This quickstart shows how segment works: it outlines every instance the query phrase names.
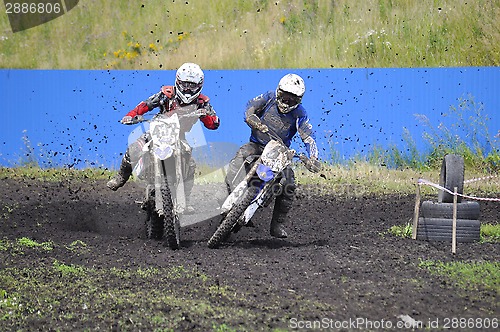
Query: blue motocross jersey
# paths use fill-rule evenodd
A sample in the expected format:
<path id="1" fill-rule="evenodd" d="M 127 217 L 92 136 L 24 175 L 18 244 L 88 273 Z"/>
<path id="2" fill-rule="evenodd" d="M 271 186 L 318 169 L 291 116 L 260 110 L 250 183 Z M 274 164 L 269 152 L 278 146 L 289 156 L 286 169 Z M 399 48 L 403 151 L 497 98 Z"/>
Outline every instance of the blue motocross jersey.
<path id="1" fill-rule="evenodd" d="M 247 110 L 254 109 L 256 115 L 260 118 L 261 122 L 267 126 L 273 132 L 280 137 L 287 146 L 290 147 L 293 137 L 298 133 L 306 147 L 309 157 L 318 158 L 318 152 L 315 140 L 314 133 L 305 109 L 301 104 L 291 112 L 284 114 L 279 112 L 276 102 L 275 91 L 269 91 L 250 100 L 247 104 Z M 267 144 L 270 139 L 268 135 L 252 128 L 250 141 L 256 143 L 263 145 Z"/>

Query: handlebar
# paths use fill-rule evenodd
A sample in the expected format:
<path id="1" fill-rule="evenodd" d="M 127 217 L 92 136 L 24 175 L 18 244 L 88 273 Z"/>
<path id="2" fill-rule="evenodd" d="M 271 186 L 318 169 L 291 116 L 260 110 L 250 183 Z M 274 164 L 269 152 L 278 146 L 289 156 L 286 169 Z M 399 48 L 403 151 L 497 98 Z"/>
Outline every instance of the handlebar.
<path id="1" fill-rule="evenodd" d="M 320 171 L 321 167 L 317 165 L 317 161 L 313 160 L 308 157 L 303 153 L 298 153 L 293 149 L 289 149 L 289 151 L 293 151 L 293 155 L 292 158 L 298 158 L 306 167 L 306 168 L 312 172 L 316 173 Z M 284 145 L 285 145 L 282 139 L 275 132 L 268 128 L 266 129 L 269 129 L 265 132 L 269 137 L 269 138 L 277 141 Z"/>
<path id="2" fill-rule="evenodd" d="M 122 124 L 129 125 L 133 125 L 146 121 L 146 120 L 142 115 L 138 115 L 136 116 L 131 118 L 131 120 L 127 122 L 123 122 L 123 118 L 122 120 Z"/>
<path id="3" fill-rule="evenodd" d="M 159 113 L 150 118 L 151 119 L 147 119 L 142 115 L 137 115 L 131 118 L 129 121 L 123 122 L 123 118 L 121 122 L 121 123 L 125 125 L 133 125 L 144 122 L 148 122 L 154 120 L 157 116 L 164 115 L 164 114 Z M 202 116 L 209 115 L 208 113 L 201 109 L 200 109 L 190 113 L 180 115 L 177 113 L 178 118 L 180 119 L 185 118 L 198 117 L 198 118 Z"/>

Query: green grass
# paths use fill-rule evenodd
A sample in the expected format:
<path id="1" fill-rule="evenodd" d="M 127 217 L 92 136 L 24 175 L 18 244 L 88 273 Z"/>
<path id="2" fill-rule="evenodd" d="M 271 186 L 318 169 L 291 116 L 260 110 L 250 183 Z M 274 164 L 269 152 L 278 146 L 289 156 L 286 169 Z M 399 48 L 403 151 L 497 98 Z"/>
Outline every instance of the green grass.
<path id="1" fill-rule="evenodd" d="M 27 250 L 42 251 L 47 253 L 52 251 L 56 246 L 54 242 L 52 241 L 38 242 L 34 240 L 27 237 L 21 237 L 14 241 L 6 240 L 7 239 L 0 240 L 0 251 L 8 251 L 15 255 L 24 255 Z"/>
<path id="2" fill-rule="evenodd" d="M 28 166 L 8 167 L 0 167 L 0 179 L 29 179 L 45 181 L 79 180 L 100 179 L 107 179 L 111 176 L 112 172 L 104 169 L 96 168 L 75 169 L 65 168 L 42 168 L 32 165 L 26 165 Z"/>
<path id="3" fill-rule="evenodd" d="M 446 263 L 438 261 L 423 260 L 419 263 L 419 267 L 423 268 L 429 271 L 431 274 L 443 276 L 453 284 L 458 287 L 465 290 L 483 290 L 492 291 L 499 295 L 500 295 L 500 263 L 485 261 L 468 263 L 464 262 L 454 262 Z"/>
<path id="4" fill-rule="evenodd" d="M 484 242 L 500 243 L 500 224 L 493 224 L 487 223 L 489 224 L 482 224 L 480 230 L 481 241 Z"/>
<path id="5" fill-rule="evenodd" d="M 66 246 L 66 249 L 72 252 L 79 253 L 87 252 L 88 251 L 87 244 L 84 242 L 80 240 L 75 240 L 70 244 Z"/>
<path id="6" fill-rule="evenodd" d="M 48 262 L 36 262 L 24 268 L 3 268 L 0 272 L 0 320 L 5 327 L 28 326 L 35 320 L 41 329 L 50 328 L 50 322 L 58 321 L 60 325 L 75 326 L 86 326 L 93 329 L 107 329 L 115 323 L 122 330 L 167 330 L 174 331 L 182 329 L 183 321 L 195 317 L 198 326 L 217 331 L 235 331 L 241 329 L 224 323 L 226 317 L 231 317 L 231 321 L 247 322 L 247 329 L 252 331 L 252 321 L 256 320 L 255 306 L 248 304 L 246 299 L 251 297 L 227 286 L 216 284 L 214 280 L 200 273 L 195 269 L 176 266 L 169 268 L 110 268 L 92 268 L 70 265 L 54 260 L 51 266 Z M 119 283 L 109 284 L 110 276 L 119 278 Z M 268 319 L 273 321 L 275 317 L 270 311 Z"/>
<path id="7" fill-rule="evenodd" d="M 409 168 L 403 169 L 393 169 L 377 165 L 364 161 L 353 161 L 346 165 L 325 163 L 322 172 L 318 174 L 311 173 L 299 164 L 295 166 L 297 181 L 300 185 L 308 186 L 313 190 L 317 190 L 321 193 L 339 196 L 359 197 L 365 195 L 412 194 L 416 193 L 416 186 L 418 179 L 422 178 L 439 184 L 439 169 L 417 170 Z M 29 179 L 43 181 L 93 180 L 106 180 L 114 173 L 110 171 L 91 168 L 79 170 L 73 169 L 43 169 L 36 167 L 0 167 L 0 179 Z M 491 176 L 485 181 L 478 181 L 466 184 L 463 191 L 470 195 L 475 195 L 479 197 L 496 197 L 500 189 L 500 176 L 493 175 L 472 169 L 466 169 L 466 180 Z M 197 184 L 216 183 L 223 181 L 223 176 L 220 171 L 212 172 L 207 166 L 198 176 L 195 180 Z M 437 190 L 428 186 L 421 186 L 422 195 L 435 195 Z M 17 207 L 13 206 L 0 207 L 5 217 Z M 314 185 L 318 188 L 311 188 L 310 185 Z"/>
<path id="8" fill-rule="evenodd" d="M 22 237 L 22 238 L 17 239 L 17 243 L 20 247 L 33 248 L 40 248 L 46 251 L 50 251 L 53 250 L 54 246 L 53 242 L 49 241 L 40 243 L 26 237 Z"/>
<path id="9" fill-rule="evenodd" d="M 409 168 L 401 169 L 393 169 L 377 165 L 364 161 L 352 162 L 346 165 L 337 164 L 333 165 L 326 164 L 321 174 L 313 174 L 299 166 L 295 171 L 298 183 L 324 194 L 328 194 L 337 196 L 358 197 L 365 195 L 383 195 L 400 194 L 407 195 L 416 193 L 416 187 L 418 179 L 425 179 L 437 184 L 439 183 L 439 169 L 418 170 Z M 466 168 L 465 180 L 489 177 L 484 181 L 477 181 L 464 184 L 464 193 L 481 197 L 497 197 L 500 190 L 500 176 L 493 175 L 476 170 Z M 422 185 L 421 190 L 422 196 L 437 195 L 437 190 L 430 186 Z M 314 184 L 316 187 L 309 186 Z"/>
<path id="10" fill-rule="evenodd" d="M 485 109 L 484 104 L 475 100 L 474 96 L 468 94 L 459 97 L 457 105 L 451 105 L 447 111 L 443 110 L 439 119 L 435 122 L 431 122 L 425 114 L 415 114 L 415 119 L 423 129 L 422 139 L 415 139 L 409 129 L 404 128 L 401 138 L 404 143 L 401 147 L 391 144 L 386 147 L 375 145 L 369 151 L 352 157 L 348 160 L 343 160 L 334 141 L 329 141 L 331 161 L 333 164 L 350 165 L 354 163 L 365 163 L 384 166 L 393 169 L 412 169 L 422 171 L 435 170 L 440 169 L 445 155 L 450 154 L 456 154 L 462 156 L 467 170 L 471 170 L 475 173 L 494 174 L 499 174 L 500 168 L 500 133 L 493 135 L 497 125 L 491 122 L 491 118 Z M 417 149 L 417 141 L 425 143 Z"/>
<path id="11" fill-rule="evenodd" d="M 395 225 L 391 227 L 390 228 L 388 232 L 393 235 L 396 236 L 398 236 L 404 238 L 411 238 L 412 236 L 412 225 L 409 223 L 408 223 L 404 225 Z"/>
<path id="12" fill-rule="evenodd" d="M 498 66 L 500 62 L 500 31 L 499 27 L 500 1 L 467 1 L 443 0 L 438 3 L 433 0 L 411 1 L 402 0 L 332 1 L 271 1 L 267 0 L 171 1 L 152 0 L 147 2 L 123 1 L 118 3 L 101 0 L 82 1 L 68 13 L 52 21 L 18 33 L 11 32 L 7 15 L 0 15 L 0 66 L 4 68 L 133 69 L 174 69 L 187 60 L 197 62 L 205 69 L 374 67 Z"/>
<path id="13" fill-rule="evenodd" d="M 54 260 L 53 265 L 53 269 L 57 272 L 62 276 L 75 276 L 84 277 L 86 274 L 85 270 L 83 267 L 74 265 L 67 265 L 63 263 L 56 260 Z"/>

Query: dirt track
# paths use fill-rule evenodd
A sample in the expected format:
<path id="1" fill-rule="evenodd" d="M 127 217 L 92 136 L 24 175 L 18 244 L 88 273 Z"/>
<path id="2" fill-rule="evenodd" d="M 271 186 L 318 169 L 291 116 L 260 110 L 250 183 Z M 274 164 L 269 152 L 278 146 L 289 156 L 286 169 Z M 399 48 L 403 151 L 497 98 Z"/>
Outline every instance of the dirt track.
<path id="1" fill-rule="evenodd" d="M 288 228 L 289 238 L 284 240 L 269 237 L 269 211 L 263 211 L 256 217 L 256 228 L 246 228 L 234 235 L 226 246 L 216 250 L 207 249 L 206 241 L 215 229 L 215 222 L 201 222 L 182 228 L 182 249 L 171 252 L 159 242 L 144 239 L 143 221 L 144 214 L 133 201 L 141 199 L 142 190 L 129 183 L 116 193 L 106 189 L 104 181 L 42 183 L 34 180 L 16 180 L 5 179 L 0 182 L 0 205 L 2 212 L 0 239 L 13 241 L 24 236 L 40 242 L 52 241 L 59 247 L 50 252 L 30 251 L 12 258 L 7 250 L 0 250 L 1 269 L 40 265 L 55 259 L 61 262 L 106 270 L 114 267 L 132 269 L 153 267 L 164 268 L 179 266 L 208 277 L 208 281 L 192 278 L 161 285 L 168 291 L 170 287 L 178 287 L 176 297 L 191 299 L 193 290 L 198 290 L 195 297 L 204 298 L 214 308 L 229 306 L 246 313 L 247 319 L 229 314 L 203 318 L 193 310 L 175 307 L 164 313 L 175 331 L 210 330 L 216 326 L 238 330 L 292 330 L 318 320 L 332 328 L 343 322 L 355 320 L 369 324 L 391 323 L 395 330 L 400 315 L 408 315 L 427 326 L 429 321 L 439 320 L 442 328 L 445 319 L 454 317 L 477 318 L 499 318 L 498 293 L 481 290 L 465 291 L 455 286 L 449 279 L 431 274 L 419 266 L 421 260 L 446 261 L 499 261 L 500 244 L 458 244 L 456 255 L 452 255 L 449 244 L 416 241 L 391 236 L 386 232 L 391 226 L 406 224 L 413 216 L 414 196 L 341 198 L 314 194 L 313 188 L 300 188 L 297 200 Z M 86 312 L 85 320 L 68 321 L 64 319 L 30 318 L 28 326 L 17 326 L 29 330 L 81 330 L 85 328 L 109 330 L 152 330 L 159 327 L 149 318 L 158 309 L 147 302 L 122 309 L 122 318 L 137 312 L 132 320 L 117 319 L 114 323 L 91 309 Z M 481 203 L 481 221 L 497 223 L 500 219 L 500 210 L 495 203 Z M 203 209 L 215 203 L 210 187 L 197 187 L 194 195 L 204 201 Z M 86 243 L 88 251 L 75 253 L 61 249 L 78 239 Z M 200 284 L 207 282 L 232 294 L 199 294 L 208 288 Z M 125 282 L 119 278 L 109 278 L 106 283 L 94 285 L 99 289 L 118 287 Z M 344 325 L 345 330 L 370 327 L 369 325 Z M 150 284 L 133 284 L 138 289 L 155 286 Z M 6 326 L 13 328 L 7 319 Z M 174 316 L 183 314 L 180 320 Z M 16 290 L 6 289 L 9 294 Z"/>

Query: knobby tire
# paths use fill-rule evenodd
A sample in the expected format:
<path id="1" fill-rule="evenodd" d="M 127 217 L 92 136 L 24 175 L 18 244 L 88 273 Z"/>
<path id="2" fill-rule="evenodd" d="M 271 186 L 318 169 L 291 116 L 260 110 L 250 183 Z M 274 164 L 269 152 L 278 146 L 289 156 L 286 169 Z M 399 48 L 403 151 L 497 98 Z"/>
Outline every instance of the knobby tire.
<path id="1" fill-rule="evenodd" d="M 163 202 L 164 212 L 164 237 L 165 245 L 174 250 L 180 248 L 180 235 L 179 222 L 177 217 L 173 211 L 173 204 L 170 190 L 167 184 L 161 187 L 161 193 Z"/>
<path id="2" fill-rule="evenodd" d="M 146 222 L 146 238 L 151 239 L 159 240 L 163 238 L 163 219 L 157 213 L 155 209 L 155 198 L 153 193 L 149 197 L 147 204 L 147 210 L 148 216 Z"/>
<path id="3" fill-rule="evenodd" d="M 219 226 L 216 231 L 208 241 L 208 247 L 213 249 L 217 248 L 221 245 L 224 240 L 228 238 L 231 232 L 238 221 L 239 218 L 246 209 L 250 204 L 257 194 L 259 190 L 259 188 L 251 186 L 252 187 L 247 188 L 241 198 L 229 212 L 223 220 Z"/>

